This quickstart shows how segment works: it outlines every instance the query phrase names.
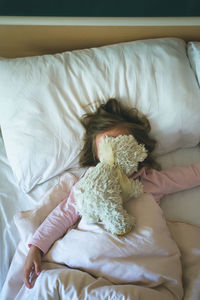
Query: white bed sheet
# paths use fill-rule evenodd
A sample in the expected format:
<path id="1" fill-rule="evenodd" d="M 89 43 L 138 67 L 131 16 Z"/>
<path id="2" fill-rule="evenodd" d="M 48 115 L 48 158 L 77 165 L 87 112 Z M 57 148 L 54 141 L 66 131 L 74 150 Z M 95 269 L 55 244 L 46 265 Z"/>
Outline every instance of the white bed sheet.
<path id="1" fill-rule="evenodd" d="M 1 236 L 0 243 L 1 274 L 0 281 L 0 289 L 1 289 L 10 265 L 14 253 L 19 241 L 19 235 L 13 221 L 13 217 L 18 211 L 34 208 L 39 202 L 44 193 L 54 185 L 58 183 L 59 176 L 56 177 L 40 185 L 39 185 L 28 194 L 23 193 L 17 186 L 16 180 L 9 165 L 6 155 L 3 143 L 2 136 L 0 136 L 0 203 L 1 227 L 0 232 Z M 200 186 L 191 190 L 178 193 L 164 197 L 161 202 L 161 206 L 167 219 L 180 220 L 188 222 L 200 226 L 200 220 L 199 216 L 200 206 Z M 181 149 L 159 157 L 158 160 L 164 169 L 165 168 L 176 166 L 185 166 L 191 163 L 197 162 L 200 158 L 200 147 L 197 146 L 193 148 Z"/>
<path id="2" fill-rule="evenodd" d="M 31 193 L 27 194 L 18 189 L 16 178 L 14 176 L 11 168 L 8 161 L 5 150 L 2 137 L 0 132 L 0 226 L 0 258 L 1 262 L 0 279 L 0 291 L 1 289 L 7 273 L 14 253 L 17 247 L 20 238 L 13 220 L 13 216 L 18 212 L 22 210 L 33 209 L 39 201 L 41 197 L 52 185 L 56 184 L 58 180 L 58 176 L 52 179 L 45 183 L 41 186 L 37 186 Z"/>

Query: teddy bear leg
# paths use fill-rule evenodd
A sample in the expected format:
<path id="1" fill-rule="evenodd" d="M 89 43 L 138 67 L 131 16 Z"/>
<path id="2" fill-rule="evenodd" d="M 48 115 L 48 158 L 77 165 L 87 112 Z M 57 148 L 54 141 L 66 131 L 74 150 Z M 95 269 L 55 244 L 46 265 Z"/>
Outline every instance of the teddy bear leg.
<path id="1" fill-rule="evenodd" d="M 100 215 L 100 217 L 104 225 L 105 229 L 115 235 L 119 235 L 120 236 L 124 235 L 128 233 L 134 228 L 135 224 L 135 219 L 133 216 L 129 215 L 125 209 L 121 208 L 121 209 L 117 206 L 112 205 L 109 209 L 107 206 L 106 211 L 104 211 L 104 214 Z"/>
<path id="2" fill-rule="evenodd" d="M 90 214 L 92 215 L 87 215 L 87 223 L 90 224 L 98 223 L 100 220 L 101 219 L 97 216 Z"/>

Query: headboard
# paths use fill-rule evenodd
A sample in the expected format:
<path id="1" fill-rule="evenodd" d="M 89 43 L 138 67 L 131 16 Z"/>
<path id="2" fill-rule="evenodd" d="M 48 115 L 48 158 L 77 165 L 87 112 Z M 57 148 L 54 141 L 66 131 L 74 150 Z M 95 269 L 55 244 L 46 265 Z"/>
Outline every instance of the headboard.
<path id="1" fill-rule="evenodd" d="M 180 17 L 176 18 L 172 17 L 138 18 L 131 17 L 123 18 L 114 17 L 110 18 L 88 17 L 0 17 L 0 56 L 8 58 L 30 56 L 45 54 L 50 54 L 69 50 L 80 49 L 134 40 L 164 37 L 179 37 L 187 41 L 195 40 L 200 42 L 200 17 Z"/>

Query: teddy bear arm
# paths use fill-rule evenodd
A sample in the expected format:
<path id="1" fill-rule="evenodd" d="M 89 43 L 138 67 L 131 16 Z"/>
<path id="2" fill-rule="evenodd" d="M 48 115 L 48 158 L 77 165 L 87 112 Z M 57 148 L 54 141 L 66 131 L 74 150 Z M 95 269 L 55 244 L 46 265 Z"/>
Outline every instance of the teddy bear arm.
<path id="1" fill-rule="evenodd" d="M 99 221 L 99 216 L 97 212 L 92 205 L 86 205 L 89 203 L 83 203 L 81 209 L 79 211 L 80 215 L 85 219 L 87 223 L 98 223 Z"/>
<path id="2" fill-rule="evenodd" d="M 128 202 L 132 197 L 136 198 L 140 196 L 143 192 L 143 187 L 141 183 L 137 180 L 135 180 L 131 178 L 127 178 L 125 183 L 122 187 L 121 185 L 121 190 L 122 190 L 121 194 L 123 201 L 124 204 Z"/>
<path id="3" fill-rule="evenodd" d="M 98 223 L 99 221 L 99 216 L 96 210 L 95 209 L 94 205 L 91 204 L 95 201 L 92 200 L 94 200 L 92 196 L 87 194 L 86 192 L 81 192 L 81 194 L 78 190 L 75 195 L 76 205 L 78 211 L 81 217 L 83 217 L 86 221 L 88 223 Z"/>

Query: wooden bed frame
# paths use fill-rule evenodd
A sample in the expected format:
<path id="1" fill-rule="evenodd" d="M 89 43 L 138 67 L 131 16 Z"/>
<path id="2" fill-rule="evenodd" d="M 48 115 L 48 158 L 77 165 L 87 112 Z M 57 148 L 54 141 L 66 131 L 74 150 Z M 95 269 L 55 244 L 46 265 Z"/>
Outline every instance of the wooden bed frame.
<path id="1" fill-rule="evenodd" d="M 103 45 L 135 40 L 163 37 L 178 37 L 188 41 L 200 41 L 200 17 L 157 18 L 98 18 L 54 17 L 0 17 L 0 56 L 10 58 L 47 54 L 51 54 L 68 50 L 80 49 L 92 47 L 97 47 Z"/>

